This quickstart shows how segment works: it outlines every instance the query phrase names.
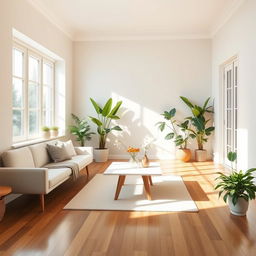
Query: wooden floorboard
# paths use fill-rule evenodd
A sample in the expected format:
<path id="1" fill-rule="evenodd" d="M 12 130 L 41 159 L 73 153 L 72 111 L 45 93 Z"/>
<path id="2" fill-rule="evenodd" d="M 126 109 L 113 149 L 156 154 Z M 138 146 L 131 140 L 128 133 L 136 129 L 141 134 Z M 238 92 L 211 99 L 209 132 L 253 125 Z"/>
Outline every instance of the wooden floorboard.
<path id="1" fill-rule="evenodd" d="M 218 198 L 218 194 L 213 188 L 217 171 L 222 170 L 221 166 L 215 166 L 212 162 L 198 163 L 183 163 L 176 161 L 162 161 L 161 164 L 164 170 L 164 175 L 171 174 L 181 175 L 192 197 L 199 209 L 199 213 L 171 212 L 173 213 L 159 212 L 98 211 L 81 211 L 63 210 L 63 208 L 88 182 L 85 169 L 81 172 L 81 176 L 77 181 L 69 180 L 57 188 L 45 197 L 45 213 L 41 213 L 38 196 L 24 195 L 8 204 L 6 214 L 0 225 L 0 255 L 51 255 L 56 256 L 61 255 L 126 256 L 149 256 L 162 255 L 191 256 L 195 255 L 220 256 L 238 256 L 245 255 L 256 256 L 256 208 L 255 201 L 251 201 L 247 217 L 236 217 L 230 214 L 228 208 L 222 200 Z M 112 161 L 104 163 L 92 163 L 89 167 L 91 180 L 96 173 L 102 173 Z"/>

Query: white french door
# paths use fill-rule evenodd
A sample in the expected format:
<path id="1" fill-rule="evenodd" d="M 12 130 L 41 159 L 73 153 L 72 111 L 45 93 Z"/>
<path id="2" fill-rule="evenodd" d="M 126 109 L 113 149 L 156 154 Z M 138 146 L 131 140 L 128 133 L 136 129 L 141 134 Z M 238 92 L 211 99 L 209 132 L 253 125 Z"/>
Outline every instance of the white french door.
<path id="1" fill-rule="evenodd" d="M 224 68 L 224 85 L 223 87 L 224 91 L 223 96 L 224 94 L 224 151 L 223 149 L 224 155 L 224 164 L 230 167 L 230 163 L 227 158 L 227 155 L 230 151 L 237 152 L 237 127 L 238 99 L 237 95 L 238 79 L 238 60 L 236 59 L 227 64 Z"/>

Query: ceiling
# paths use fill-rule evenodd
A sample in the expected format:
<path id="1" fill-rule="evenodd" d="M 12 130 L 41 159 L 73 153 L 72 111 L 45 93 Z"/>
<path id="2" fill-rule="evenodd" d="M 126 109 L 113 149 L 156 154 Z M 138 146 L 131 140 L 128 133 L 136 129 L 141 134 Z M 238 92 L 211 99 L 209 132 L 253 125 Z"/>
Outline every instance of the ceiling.
<path id="1" fill-rule="evenodd" d="M 75 41 L 92 40 L 138 39 L 191 38 L 209 38 L 226 22 L 245 0 L 27 0 L 39 10 L 52 22 L 68 35 Z"/>

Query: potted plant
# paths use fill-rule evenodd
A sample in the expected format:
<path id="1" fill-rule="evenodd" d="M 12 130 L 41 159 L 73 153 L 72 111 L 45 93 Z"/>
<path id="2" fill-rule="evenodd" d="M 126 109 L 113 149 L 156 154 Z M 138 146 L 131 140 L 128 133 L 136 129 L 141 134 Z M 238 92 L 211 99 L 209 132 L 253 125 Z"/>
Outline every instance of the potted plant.
<path id="1" fill-rule="evenodd" d="M 59 127 L 55 126 L 54 126 L 50 128 L 51 133 L 51 137 L 57 137 L 59 133 Z"/>
<path id="2" fill-rule="evenodd" d="M 185 162 L 186 162 L 190 161 L 191 157 L 191 150 L 187 148 L 187 144 L 188 140 L 191 135 L 189 129 L 189 125 L 190 121 L 186 120 L 182 123 L 178 123 L 174 118 L 176 113 L 176 109 L 174 108 L 169 111 L 170 112 L 166 111 L 162 114 L 166 120 L 170 121 L 168 122 L 158 122 L 157 124 L 161 132 L 165 130 L 166 127 L 170 129 L 172 131 L 166 135 L 164 139 L 169 140 L 174 139 L 175 146 L 179 148 L 176 151 L 176 158 Z M 182 133 L 181 135 L 178 131 L 177 127 Z"/>
<path id="3" fill-rule="evenodd" d="M 107 138 L 110 132 L 115 131 L 122 131 L 122 129 L 118 126 L 111 126 L 113 120 L 117 120 L 121 118 L 120 117 L 116 115 L 122 103 L 122 101 L 117 102 L 115 106 L 112 109 L 112 103 L 113 101 L 111 97 L 108 101 L 107 101 L 103 107 L 102 107 L 91 98 L 90 99 L 90 100 L 96 112 L 97 116 L 98 117 L 93 117 L 91 116 L 89 117 L 94 124 L 96 124 L 97 128 L 97 132 L 99 136 L 99 147 L 94 149 L 94 153 L 95 161 L 98 162 L 103 162 L 107 161 L 109 152 L 109 148 L 106 148 L 106 144 Z"/>
<path id="4" fill-rule="evenodd" d="M 42 137 L 47 140 L 48 138 L 49 140 L 51 135 L 50 132 L 50 128 L 46 126 L 44 126 L 41 128 L 42 132 Z"/>
<path id="5" fill-rule="evenodd" d="M 241 171 L 238 172 L 234 171 L 232 166 L 231 174 L 227 175 L 220 172 L 217 172 L 220 176 L 215 179 L 220 181 L 215 187 L 215 189 L 221 189 L 219 193 L 219 198 L 224 192 L 223 200 L 229 204 L 230 212 L 234 215 L 241 216 L 245 216 L 249 205 L 249 200 L 255 199 L 256 187 L 253 181 L 255 177 L 251 174 L 256 170 L 256 168 L 249 169 L 245 172 Z M 232 162 L 236 160 L 236 152 L 229 152 L 228 159 Z"/>
<path id="6" fill-rule="evenodd" d="M 208 141 L 208 138 L 214 130 L 215 128 L 212 126 L 208 126 L 209 119 L 206 119 L 205 114 L 208 113 L 213 113 L 212 106 L 208 106 L 208 105 L 210 98 L 207 99 L 202 107 L 199 106 L 194 104 L 189 100 L 185 97 L 180 97 L 186 105 L 190 108 L 193 115 L 192 117 L 188 117 L 187 119 L 191 121 L 191 123 L 194 128 L 189 128 L 189 129 L 191 133 L 191 137 L 196 139 L 198 146 L 197 150 L 195 152 L 195 159 L 200 162 L 202 161 L 206 161 L 207 159 L 207 151 L 203 148 L 204 144 Z"/>
<path id="7" fill-rule="evenodd" d="M 73 121 L 74 119 L 75 125 L 73 125 L 69 126 L 70 133 L 76 136 L 76 141 L 78 141 L 79 142 L 81 147 L 82 147 L 85 145 L 85 141 L 87 141 L 91 140 L 93 134 L 95 134 L 95 133 L 90 131 L 90 126 L 87 121 L 88 120 L 82 119 L 81 119 L 77 116 L 75 114 L 71 114 Z"/>

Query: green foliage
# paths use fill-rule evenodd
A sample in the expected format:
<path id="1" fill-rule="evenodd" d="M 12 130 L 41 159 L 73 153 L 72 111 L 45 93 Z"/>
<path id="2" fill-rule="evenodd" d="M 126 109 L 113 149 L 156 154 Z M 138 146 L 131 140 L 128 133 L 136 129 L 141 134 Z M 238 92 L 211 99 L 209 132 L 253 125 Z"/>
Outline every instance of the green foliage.
<path id="1" fill-rule="evenodd" d="M 52 131 L 58 131 L 59 129 L 59 127 L 58 126 L 54 126 L 50 128 Z"/>
<path id="2" fill-rule="evenodd" d="M 81 119 L 77 116 L 73 114 L 71 114 L 72 117 L 75 123 L 75 125 L 73 125 L 69 126 L 70 133 L 76 136 L 77 137 L 76 139 L 79 143 L 80 141 L 80 145 L 83 146 L 85 145 L 85 141 L 87 141 L 91 140 L 93 134 L 95 134 L 94 132 L 90 132 L 90 126 L 86 120 L 85 119 Z"/>
<path id="3" fill-rule="evenodd" d="M 44 132 L 49 132 L 50 130 L 50 128 L 46 126 L 44 126 L 40 129 Z"/>
<path id="4" fill-rule="evenodd" d="M 227 156 L 227 157 L 230 162 L 234 162 L 237 158 L 237 156 L 236 152 L 229 152 Z"/>
<path id="5" fill-rule="evenodd" d="M 91 98 L 90 99 L 90 100 L 96 112 L 97 116 L 98 117 L 95 117 L 89 116 L 90 120 L 97 126 L 97 132 L 99 136 L 99 149 L 104 149 L 106 144 L 106 140 L 108 135 L 111 131 L 122 131 L 122 129 L 118 126 L 110 127 L 111 125 L 112 120 L 116 120 L 120 119 L 120 117 L 116 115 L 122 103 L 122 101 L 117 102 L 115 106 L 112 109 L 112 105 L 113 101 L 112 98 L 109 99 L 102 108 L 101 108 L 99 104 Z"/>
<path id="6" fill-rule="evenodd" d="M 198 149 L 202 150 L 203 148 L 203 144 L 207 142 L 209 137 L 214 130 L 215 128 L 212 126 L 207 127 L 207 122 L 208 124 L 209 120 L 206 120 L 205 115 L 207 113 L 213 113 L 212 106 L 208 106 L 210 99 L 211 98 L 207 98 L 202 107 L 194 104 L 188 99 L 186 97 L 180 96 L 180 97 L 185 104 L 189 107 L 191 111 L 193 116 L 186 118 L 190 120 L 192 125 L 194 129 L 190 129 L 191 134 L 190 137 L 196 139 L 198 144 Z"/>
<path id="7" fill-rule="evenodd" d="M 164 128 L 168 128 L 172 131 L 166 135 L 165 138 L 166 140 L 170 140 L 174 139 L 174 142 L 177 147 L 185 149 L 187 146 L 187 142 L 190 136 L 191 135 L 189 130 L 190 122 L 189 120 L 184 121 L 183 123 L 180 123 L 175 119 L 176 109 L 174 108 L 169 111 L 164 111 L 163 115 L 162 113 L 161 115 L 169 122 L 159 122 L 156 124 L 161 132 L 162 132 L 166 129 Z M 182 135 L 178 132 L 176 128 L 178 128 L 179 126 L 179 129 L 182 133 Z"/>
<path id="8" fill-rule="evenodd" d="M 255 199 L 256 187 L 256 186 L 253 181 L 255 177 L 251 174 L 256 170 L 256 168 L 252 168 L 243 173 L 243 171 L 236 172 L 232 172 L 230 175 L 226 175 L 220 172 L 217 174 L 221 175 L 215 179 L 220 181 L 215 187 L 215 189 L 221 189 L 219 193 L 219 198 L 224 192 L 223 200 L 226 202 L 229 195 L 232 199 L 232 201 L 235 206 L 239 198 L 243 198 L 247 201 L 254 199 Z"/>

